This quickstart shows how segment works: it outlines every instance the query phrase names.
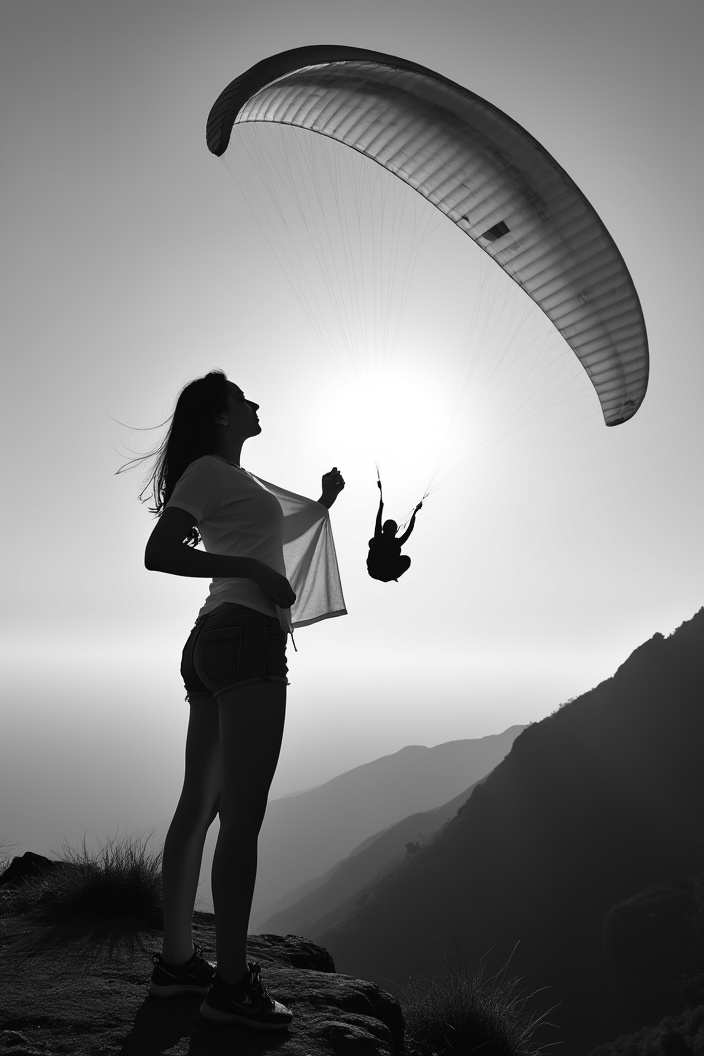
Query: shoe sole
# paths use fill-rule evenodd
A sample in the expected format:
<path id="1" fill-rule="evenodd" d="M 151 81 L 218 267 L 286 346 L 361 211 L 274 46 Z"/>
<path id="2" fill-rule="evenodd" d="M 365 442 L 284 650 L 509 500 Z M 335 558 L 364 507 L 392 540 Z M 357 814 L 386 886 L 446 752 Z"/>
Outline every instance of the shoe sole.
<path id="1" fill-rule="evenodd" d="M 255 1020 L 239 1014 L 225 1012 L 214 1008 L 208 1005 L 204 1002 L 200 1008 L 201 1016 L 211 1021 L 222 1025 L 229 1024 L 235 1024 L 263 1030 L 276 1030 L 285 1029 L 290 1025 L 291 1019 L 284 1022 L 268 1022 Z"/>

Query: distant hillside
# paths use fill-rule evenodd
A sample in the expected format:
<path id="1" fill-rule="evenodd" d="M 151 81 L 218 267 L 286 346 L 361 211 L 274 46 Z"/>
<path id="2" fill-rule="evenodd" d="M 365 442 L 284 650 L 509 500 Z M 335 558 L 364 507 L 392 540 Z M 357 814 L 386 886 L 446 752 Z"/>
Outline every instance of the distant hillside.
<path id="1" fill-rule="evenodd" d="M 486 775 L 505 757 L 515 738 L 524 727 L 514 726 L 500 734 L 480 738 L 454 741 L 432 747 L 411 746 L 353 769 L 313 789 L 269 802 L 259 842 L 259 864 L 250 930 L 261 931 L 260 923 L 281 907 L 280 900 L 303 884 L 314 881 L 349 854 L 365 840 L 412 814 L 441 806 Z"/>
<path id="2" fill-rule="evenodd" d="M 468 799 L 476 783 L 448 803 L 433 810 L 414 814 L 366 840 L 341 862 L 315 881 L 307 883 L 281 900 L 279 911 L 262 924 L 262 933 L 291 934 L 303 935 L 311 939 L 343 920 L 353 909 L 358 898 L 365 897 L 366 890 L 402 862 L 407 854 L 414 853 L 450 819 Z"/>
<path id="3" fill-rule="evenodd" d="M 603 945 L 604 922 L 611 907 L 673 877 L 693 879 L 704 870 L 704 608 L 666 639 L 659 633 L 633 653 L 614 676 L 544 720 L 528 727 L 516 740 L 509 754 L 473 793 L 466 804 L 430 843 L 405 859 L 342 924 L 318 937 L 333 955 L 338 971 L 401 985 L 414 970 L 438 956 L 437 939 L 451 952 L 458 946 L 471 964 L 491 949 L 491 965 L 501 966 L 519 941 L 511 966 L 530 987 L 551 987 L 541 997 L 542 1007 L 560 1002 L 550 1018 L 562 1027 L 561 1036 L 571 1056 L 579 1056 L 619 1031 L 613 1000 L 612 970 Z"/>

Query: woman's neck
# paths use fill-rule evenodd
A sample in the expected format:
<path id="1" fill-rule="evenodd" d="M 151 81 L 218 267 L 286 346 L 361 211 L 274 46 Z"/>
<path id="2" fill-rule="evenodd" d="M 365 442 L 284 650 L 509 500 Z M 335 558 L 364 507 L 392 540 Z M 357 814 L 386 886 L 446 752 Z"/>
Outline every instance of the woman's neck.
<path id="1" fill-rule="evenodd" d="M 220 443 L 213 452 L 213 454 L 236 466 L 240 467 L 241 463 L 241 457 L 243 442 L 237 442 L 236 440 L 230 443 Z"/>

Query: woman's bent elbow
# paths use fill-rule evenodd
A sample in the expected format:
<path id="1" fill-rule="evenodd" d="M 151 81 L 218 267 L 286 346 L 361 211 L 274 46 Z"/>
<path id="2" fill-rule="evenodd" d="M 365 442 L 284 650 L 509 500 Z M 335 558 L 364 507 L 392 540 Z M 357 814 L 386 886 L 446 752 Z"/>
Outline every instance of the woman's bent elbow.
<path id="1" fill-rule="evenodd" d="M 189 555 L 184 554 L 184 546 L 172 548 L 161 548 L 149 549 L 145 551 L 144 563 L 146 570 L 155 571 L 177 575 L 205 574 L 199 572 L 193 573 Z"/>

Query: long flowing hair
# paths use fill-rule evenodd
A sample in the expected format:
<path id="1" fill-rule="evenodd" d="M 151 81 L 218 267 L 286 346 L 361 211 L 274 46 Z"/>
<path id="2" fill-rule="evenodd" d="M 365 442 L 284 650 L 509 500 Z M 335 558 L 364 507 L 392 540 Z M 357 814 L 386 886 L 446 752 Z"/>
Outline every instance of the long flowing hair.
<path id="1" fill-rule="evenodd" d="M 173 492 L 175 485 L 188 466 L 197 459 L 214 451 L 217 440 L 217 426 L 214 417 L 227 411 L 229 392 L 227 375 L 222 371 L 216 370 L 187 384 L 179 394 L 173 414 L 157 429 L 170 422 L 167 434 L 157 449 L 130 460 L 116 471 L 116 475 L 146 461 L 154 460 L 154 465 L 139 496 L 139 501 L 146 502 L 145 493 L 151 489 L 155 505 L 148 510 L 156 516 L 161 515 Z M 186 541 L 196 547 L 202 538 L 194 525 Z"/>

